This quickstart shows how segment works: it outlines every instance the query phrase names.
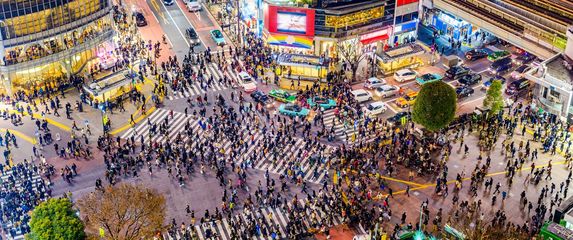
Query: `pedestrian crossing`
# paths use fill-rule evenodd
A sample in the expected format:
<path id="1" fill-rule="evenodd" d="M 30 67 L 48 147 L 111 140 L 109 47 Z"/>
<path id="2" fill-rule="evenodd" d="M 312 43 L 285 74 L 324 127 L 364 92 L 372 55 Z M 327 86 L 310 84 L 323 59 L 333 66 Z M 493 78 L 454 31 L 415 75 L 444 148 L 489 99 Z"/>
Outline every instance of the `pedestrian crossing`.
<path id="1" fill-rule="evenodd" d="M 288 213 L 281 208 L 262 207 L 254 211 L 246 210 L 229 218 L 225 218 L 188 227 L 184 230 L 181 230 L 174 233 L 163 233 L 163 239 L 174 240 L 186 239 L 186 236 L 196 236 L 191 239 L 210 240 L 214 239 L 221 240 L 241 239 L 242 232 L 250 232 L 249 229 L 245 229 L 245 225 L 239 223 L 254 223 L 256 227 L 256 234 L 250 238 L 260 240 L 273 239 L 289 239 L 287 226 L 291 220 Z M 289 204 L 291 211 L 295 211 L 299 215 L 297 219 L 302 221 L 305 232 L 311 232 L 318 229 L 321 224 L 332 226 L 343 224 L 345 220 L 338 214 L 336 214 L 327 207 L 327 212 L 322 211 L 320 207 L 318 207 L 302 198 L 298 200 L 299 208 L 293 208 L 290 202 Z M 366 233 L 363 228 L 359 228 L 358 231 L 361 235 Z M 305 204 L 310 207 L 301 208 Z"/>
<path id="2" fill-rule="evenodd" d="M 209 126 L 201 119 L 195 119 L 190 115 L 185 114 L 160 108 L 150 114 L 146 120 L 125 131 L 120 137 L 124 139 L 133 139 L 137 142 L 141 142 L 142 136 L 145 144 L 156 142 L 162 144 L 173 141 L 179 135 L 181 140 L 185 142 L 191 139 L 195 140 L 190 144 L 192 148 L 209 141 L 219 150 L 223 148 L 224 157 L 225 161 L 243 162 L 256 169 L 272 173 L 301 178 L 305 181 L 319 184 L 328 179 L 328 167 L 331 153 L 335 150 L 335 147 L 319 143 L 312 143 L 307 139 L 293 137 L 291 141 L 287 141 L 283 144 L 277 145 L 273 148 L 263 149 L 264 142 L 270 145 L 272 139 L 270 135 L 265 136 L 261 131 L 244 125 L 237 133 L 243 141 L 232 141 L 230 137 L 224 136 L 214 140 L 213 133 L 205 130 Z M 231 159 L 233 149 L 236 153 L 235 159 Z M 161 129 L 161 125 L 166 126 Z"/>
<path id="3" fill-rule="evenodd" d="M 171 93 L 166 98 L 170 100 L 174 100 L 193 96 L 202 95 L 206 93 L 206 92 L 221 91 L 228 89 L 229 87 L 227 83 L 222 80 L 225 79 L 229 79 L 234 82 L 237 82 L 238 74 L 235 70 L 230 68 L 226 71 L 222 71 L 219 66 L 215 63 L 208 63 L 204 71 L 200 71 L 199 66 L 192 65 L 193 72 L 201 72 L 203 76 L 204 82 L 195 81 L 191 84 L 182 86 L 175 90 L 171 89 Z M 212 76 L 214 80 L 211 85 L 207 84 L 207 80 L 211 78 Z"/>
<path id="4" fill-rule="evenodd" d="M 336 139 L 346 142 L 350 143 L 365 142 L 371 142 L 375 140 L 377 136 L 370 131 L 366 131 L 366 134 L 360 132 L 359 130 L 362 126 L 363 129 L 365 125 L 365 118 L 361 118 L 357 120 L 347 119 L 349 120 L 342 120 L 336 117 L 334 108 L 323 112 L 323 118 L 325 126 L 327 131 L 330 132 L 330 130 L 334 125 L 334 134 Z M 383 125 L 376 116 L 368 121 L 367 130 L 372 130 L 371 125 L 372 122 L 377 121 L 376 126 L 376 130 L 381 130 L 383 127 Z"/>
<path id="5" fill-rule="evenodd" d="M 186 115 L 183 113 L 173 111 L 173 116 L 171 117 L 171 111 L 165 109 L 159 108 L 149 115 L 146 121 L 143 121 L 137 125 L 129 129 L 122 134 L 120 138 L 129 139 L 133 137 L 135 141 L 139 141 L 142 135 L 146 144 L 153 142 L 163 143 L 176 138 L 177 134 L 183 132 L 185 129 L 185 125 L 188 123 L 193 130 L 198 130 L 201 128 L 199 119 L 195 119 L 190 115 Z M 168 127 L 162 132 L 159 126 L 164 121 Z M 184 134 L 182 134 L 184 142 L 190 138 Z M 154 123 L 157 127 L 153 127 Z"/>
<path id="6" fill-rule="evenodd" d="M 350 139 L 353 134 L 357 132 L 354 121 L 348 120 L 342 120 L 338 118 L 335 114 L 335 109 L 330 109 L 323 112 L 323 120 L 327 131 L 330 132 L 331 127 L 334 127 L 334 134 L 336 139 L 346 142 Z"/>
<path id="7" fill-rule="evenodd" d="M 296 177 L 300 177 L 307 182 L 320 183 L 324 180 L 328 180 L 328 163 L 330 155 L 336 148 L 332 146 L 319 144 L 318 146 L 313 146 L 307 147 L 307 139 L 299 138 L 294 138 L 294 143 L 289 143 L 284 146 L 276 147 L 281 150 L 278 154 L 279 158 L 275 159 L 271 156 L 273 155 L 270 150 L 267 154 L 262 153 L 261 159 L 255 165 L 255 169 L 266 171 L 277 174 L 282 174 L 287 176 L 292 175 L 296 175 Z"/>

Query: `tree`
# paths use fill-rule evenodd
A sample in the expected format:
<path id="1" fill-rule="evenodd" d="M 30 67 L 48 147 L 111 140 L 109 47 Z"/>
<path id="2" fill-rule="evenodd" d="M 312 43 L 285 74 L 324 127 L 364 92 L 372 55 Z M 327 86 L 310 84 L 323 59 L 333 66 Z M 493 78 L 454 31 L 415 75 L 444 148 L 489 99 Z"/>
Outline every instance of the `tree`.
<path id="1" fill-rule="evenodd" d="M 412 117 L 413 121 L 424 126 L 428 131 L 437 131 L 447 126 L 454 119 L 456 110 L 457 98 L 455 90 L 448 84 L 442 81 L 436 81 L 423 84 L 415 102 L 413 108 Z"/>
<path id="2" fill-rule="evenodd" d="M 357 37 L 343 42 L 338 42 L 337 47 L 338 54 L 342 60 L 346 61 L 349 65 L 351 69 L 352 79 L 353 82 L 356 81 L 356 75 L 359 65 L 359 63 L 367 57 L 367 54 L 362 51 L 362 45 Z"/>
<path id="3" fill-rule="evenodd" d="M 93 192 L 84 196 L 78 201 L 78 205 L 86 223 L 89 232 L 99 235 L 102 228 L 105 239 L 120 240 L 151 239 L 158 230 L 161 230 L 164 222 L 166 206 L 164 197 L 155 190 L 144 187 L 140 185 L 121 184 L 115 187 L 109 186 L 102 192 Z"/>
<path id="4" fill-rule="evenodd" d="M 27 239 L 36 240 L 52 239 L 56 240 L 79 239 L 77 240 L 85 239 L 86 235 L 84 231 L 84 225 L 80 218 L 76 215 L 76 211 L 73 209 L 73 205 L 68 198 L 52 198 L 40 204 L 32 211 L 30 225 L 31 231 L 26 237 Z"/>
<path id="5" fill-rule="evenodd" d="M 500 80 L 494 80 L 487 91 L 486 96 L 483 102 L 484 107 L 489 108 L 492 114 L 497 114 L 503 107 L 504 101 L 503 103 L 502 90 L 502 84 Z"/>

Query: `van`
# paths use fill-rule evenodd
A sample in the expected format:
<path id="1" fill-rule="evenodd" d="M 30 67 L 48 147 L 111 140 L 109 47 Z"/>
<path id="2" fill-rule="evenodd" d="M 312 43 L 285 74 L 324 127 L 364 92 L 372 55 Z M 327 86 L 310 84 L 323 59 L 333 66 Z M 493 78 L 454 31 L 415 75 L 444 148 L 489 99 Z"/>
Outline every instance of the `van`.
<path id="1" fill-rule="evenodd" d="M 489 69 L 492 74 L 497 75 L 507 71 L 511 69 L 512 65 L 512 59 L 508 57 L 509 58 L 504 58 L 496 61 L 492 63 Z"/>
<path id="2" fill-rule="evenodd" d="M 525 89 L 527 89 L 530 85 L 530 84 L 529 80 L 524 78 L 524 79 L 517 80 L 509 84 L 509 85 L 506 89 L 506 94 L 511 95 L 517 94 L 518 93 Z"/>

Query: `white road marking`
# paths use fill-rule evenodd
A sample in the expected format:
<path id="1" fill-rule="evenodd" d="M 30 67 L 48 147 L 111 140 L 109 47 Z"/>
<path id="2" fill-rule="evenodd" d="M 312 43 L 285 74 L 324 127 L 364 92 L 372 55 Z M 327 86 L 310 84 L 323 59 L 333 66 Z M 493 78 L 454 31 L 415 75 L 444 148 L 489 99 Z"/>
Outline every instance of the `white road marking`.
<path id="1" fill-rule="evenodd" d="M 174 24 L 174 25 L 177 29 L 183 38 L 185 42 L 188 46 L 191 46 L 185 35 L 181 30 L 177 24 L 176 23 L 174 19 L 167 8 L 163 2 L 162 0 L 161 3 L 166 10 L 167 13 L 171 20 Z"/>
<path id="2" fill-rule="evenodd" d="M 181 11 L 185 18 L 191 26 L 195 29 L 196 29 L 196 28 L 188 18 L 185 12 L 179 5 L 179 4 L 176 3 L 176 4 Z M 206 49 L 207 47 L 207 46 L 201 38 L 200 34 L 197 31 L 197 35 L 202 44 Z"/>

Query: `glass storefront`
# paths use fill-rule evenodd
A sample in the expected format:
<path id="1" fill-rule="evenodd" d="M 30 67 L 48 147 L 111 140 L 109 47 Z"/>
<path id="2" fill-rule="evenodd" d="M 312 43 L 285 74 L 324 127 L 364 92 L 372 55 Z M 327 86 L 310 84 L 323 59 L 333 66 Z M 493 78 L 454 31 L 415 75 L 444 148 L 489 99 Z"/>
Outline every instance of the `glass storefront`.
<path id="1" fill-rule="evenodd" d="M 96 57 L 95 50 L 86 50 L 64 60 L 47 64 L 37 67 L 9 73 L 8 76 L 11 81 L 13 89 L 32 89 L 41 87 L 47 84 L 55 84 L 66 77 L 68 71 L 65 66 L 68 65 L 70 73 L 74 73 L 78 71 L 90 60 Z"/>
<path id="2" fill-rule="evenodd" d="M 70 49 L 86 42 L 111 29 L 111 19 L 109 18 L 103 18 L 82 27 L 50 38 L 27 44 L 6 48 L 4 55 L 4 65 L 10 65 L 20 63 L 37 59 Z"/>
<path id="3" fill-rule="evenodd" d="M 24 36 L 31 34 L 37 33 L 58 27 L 81 19 L 109 6 L 108 0 L 39 0 L 2 0 L 0 6 L 0 18 L 3 22 L 2 26 L 2 39 L 9 39 Z"/>
<path id="4" fill-rule="evenodd" d="M 464 20 L 457 18 L 452 15 L 445 13 L 441 12 L 433 17 L 432 24 L 434 26 L 440 31 L 440 34 L 447 36 L 456 40 L 461 40 L 468 36 L 472 34 L 472 25 Z"/>

